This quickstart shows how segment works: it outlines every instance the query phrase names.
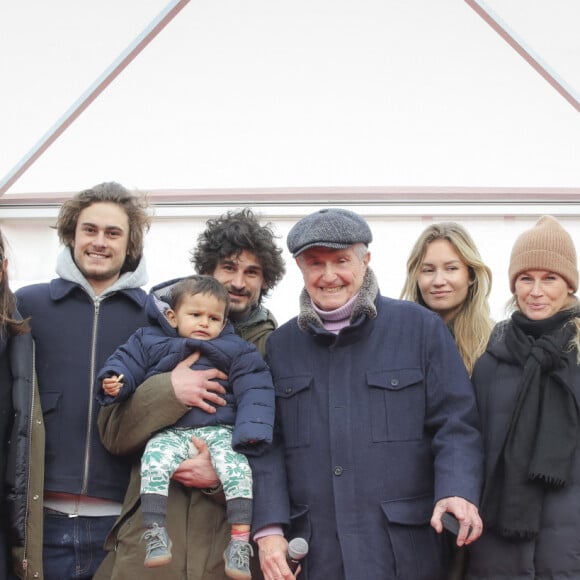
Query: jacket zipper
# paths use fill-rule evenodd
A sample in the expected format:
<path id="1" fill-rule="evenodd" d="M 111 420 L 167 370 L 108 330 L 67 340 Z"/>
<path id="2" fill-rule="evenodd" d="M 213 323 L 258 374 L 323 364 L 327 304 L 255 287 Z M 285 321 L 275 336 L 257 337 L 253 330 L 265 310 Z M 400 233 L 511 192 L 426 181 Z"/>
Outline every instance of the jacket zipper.
<path id="1" fill-rule="evenodd" d="M 93 409 L 94 405 L 93 386 L 95 378 L 95 367 L 96 351 L 97 333 L 99 322 L 100 301 L 98 299 L 94 301 L 94 319 L 92 337 L 90 366 L 89 389 L 89 401 L 87 421 L 84 467 L 83 479 L 81 495 L 87 495 L 90 457 L 92 423 Z"/>
<path id="2" fill-rule="evenodd" d="M 30 491 L 31 479 L 32 451 L 32 440 L 33 420 L 36 403 L 35 396 L 37 388 L 36 366 L 35 357 L 36 354 L 34 341 L 32 341 L 32 388 L 30 410 L 30 416 L 28 434 L 28 469 L 27 478 L 26 501 L 26 516 L 24 528 L 24 541 L 22 567 L 26 579 L 28 576 L 28 520 L 30 512 Z"/>

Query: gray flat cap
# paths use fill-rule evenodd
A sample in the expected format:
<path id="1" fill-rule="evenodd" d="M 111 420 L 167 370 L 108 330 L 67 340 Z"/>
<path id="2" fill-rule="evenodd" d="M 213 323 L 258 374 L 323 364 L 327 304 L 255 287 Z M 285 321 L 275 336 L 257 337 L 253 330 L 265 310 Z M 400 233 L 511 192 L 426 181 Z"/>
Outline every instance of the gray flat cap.
<path id="1" fill-rule="evenodd" d="M 308 248 L 319 246 L 336 249 L 343 249 L 358 243 L 369 244 L 372 240 L 372 233 L 366 221 L 359 215 L 349 210 L 338 208 L 328 208 L 317 211 L 303 218 L 292 227 L 287 238 L 287 247 L 295 258 Z"/>

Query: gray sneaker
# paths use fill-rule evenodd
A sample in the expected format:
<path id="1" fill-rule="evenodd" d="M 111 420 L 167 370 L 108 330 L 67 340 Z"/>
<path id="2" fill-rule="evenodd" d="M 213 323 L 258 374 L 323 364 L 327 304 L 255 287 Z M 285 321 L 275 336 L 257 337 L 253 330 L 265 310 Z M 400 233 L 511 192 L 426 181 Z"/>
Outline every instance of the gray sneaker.
<path id="1" fill-rule="evenodd" d="M 144 565 L 149 568 L 159 567 L 167 564 L 171 561 L 172 557 L 171 551 L 172 543 L 167 533 L 166 528 L 155 523 L 152 528 L 147 529 L 142 536 L 142 540 L 147 542 L 146 549 L 146 556 L 144 561 Z"/>
<path id="2" fill-rule="evenodd" d="M 231 540 L 224 552 L 223 556 L 225 563 L 225 572 L 228 577 L 237 580 L 251 580 L 250 563 L 250 557 L 253 556 L 253 547 L 247 542 L 239 540 Z"/>

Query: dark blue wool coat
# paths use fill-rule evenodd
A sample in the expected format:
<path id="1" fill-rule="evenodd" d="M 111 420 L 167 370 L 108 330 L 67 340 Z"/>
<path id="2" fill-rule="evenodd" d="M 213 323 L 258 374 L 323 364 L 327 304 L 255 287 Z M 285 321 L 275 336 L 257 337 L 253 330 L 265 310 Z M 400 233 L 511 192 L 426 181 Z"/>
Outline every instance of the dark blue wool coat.
<path id="1" fill-rule="evenodd" d="M 275 330 L 268 341 L 267 358 L 273 375 L 276 392 L 277 420 L 274 445 L 266 454 L 251 461 L 254 475 L 254 529 L 277 523 L 287 524 L 287 538 L 301 536 L 311 544 L 300 578 L 306 580 L 436 580 L 444 578 L 444 543 L 429 524 L 435 502 L 449 496 L 460 496 L 477 505 L 479 498 L 483 467 L 483 451 L 474 394 L 464 366 L 449 331 L 437 315 L 416 304 L 381 297 L 369 269 L 349 326 L 334 335 L 324 330 L 303 294 L 301 315 Z"/>

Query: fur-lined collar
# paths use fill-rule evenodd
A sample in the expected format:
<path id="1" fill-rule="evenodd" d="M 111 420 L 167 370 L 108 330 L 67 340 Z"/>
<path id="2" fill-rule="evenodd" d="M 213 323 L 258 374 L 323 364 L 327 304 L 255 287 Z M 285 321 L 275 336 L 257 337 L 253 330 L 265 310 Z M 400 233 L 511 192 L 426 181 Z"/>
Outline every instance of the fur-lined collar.
<path id="1" fill-rule="evenodd" d="M 372 319 L 377 316 L 376 306 L 374 302 L 379 291 L 378 283 L 375 275 L 371 268 L 367 268 L 353 311 L 350 321 L 351 324 L 362 316 Z M 298 325 L 302 330 L 307 331 L 310 326 L 324 328 L 323 322 L 313 308 L 310 296 L 304 287 L 301 293 L 300 298 L 300 312 L 298 316 Z"/>

